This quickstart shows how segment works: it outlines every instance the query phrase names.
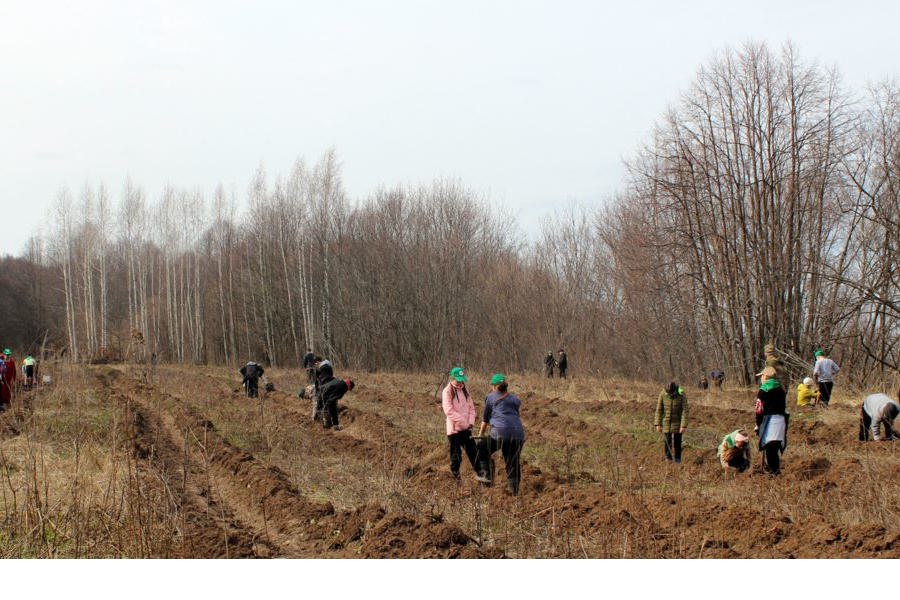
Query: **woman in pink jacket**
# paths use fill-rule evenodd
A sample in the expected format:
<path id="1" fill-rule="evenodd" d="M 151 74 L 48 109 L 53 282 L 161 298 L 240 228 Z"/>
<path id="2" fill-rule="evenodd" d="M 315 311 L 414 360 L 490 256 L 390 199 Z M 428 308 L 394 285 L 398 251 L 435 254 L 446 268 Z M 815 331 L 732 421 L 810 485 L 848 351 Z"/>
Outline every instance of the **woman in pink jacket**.
<path id="1" fill-rule="evenodd" d="M 459 478 L 462 459 L 463 448 L 473 468 L 478 475 L 476 443 L 472 438 L 472 430 L 475 420 L 475 408 L 474 403 L 465 385 L 466 379 L 464 371 L 460 366 L 450 370 L 450 379 L 442 394 L 442 405 L 446 418 L 446 428 L 449 444 L 451 473 L 455 478 Z"/>

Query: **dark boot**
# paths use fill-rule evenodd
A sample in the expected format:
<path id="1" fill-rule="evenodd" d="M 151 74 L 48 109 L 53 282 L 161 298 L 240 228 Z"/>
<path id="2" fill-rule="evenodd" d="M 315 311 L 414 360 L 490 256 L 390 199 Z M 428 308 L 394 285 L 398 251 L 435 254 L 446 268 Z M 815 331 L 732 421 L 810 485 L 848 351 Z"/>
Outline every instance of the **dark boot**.
<path id="1" fill-rule="evenodd" d="M 485 485 L 488 486 L 492 485 L 494 470 L 494 462 L 492 458 L 488 460 L 483 460 L 479 462 L 480 471 L 476 475 L 476 480 Z"/>
<path id="2" fill-rule="evenodd" d="M 517 496 L 519 492 L 519 479 L 508 479 L 506 489 L 507 493 L 513 496 Z"/>

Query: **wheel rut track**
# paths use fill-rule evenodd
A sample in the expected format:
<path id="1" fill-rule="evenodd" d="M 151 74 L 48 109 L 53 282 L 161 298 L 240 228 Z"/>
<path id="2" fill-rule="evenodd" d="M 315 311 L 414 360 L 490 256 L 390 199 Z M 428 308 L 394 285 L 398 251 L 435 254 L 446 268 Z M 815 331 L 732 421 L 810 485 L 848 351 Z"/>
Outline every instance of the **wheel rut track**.
<path id="1" fill-rule="evenodd" d="M 134 436 L 133 441 L 133 455 L 140 460 L 142 475 L 152 485 L 160 485 L 180 517 L 177 535 L 182 541 L 179 557 L 245 558 L 269 554 L 272 550 L 263 550 L 267 545 L 256 533 L 248 529 L 217 496 L 210 485 L 201 465 L 186 452 L 181 441 L 174 437 L 159 415 L 144 405 L 132 406 Z"/>
<path id="2" fill-rule="evenodd" d="M 189 454 L 211 483 L 209 487 L 219 501 L 226 505 L 235 522 L 240 523 L 256 542 L 256 554 L 290 557 L 453 557 L 500 556 L 496 549 L 475 547 L 471 538 L 455 526 L 426 518 L 388 512 L 376 506 L 364 506 L 352 510 L 336 511 L 331 503 L 312 502 L 296 489 L 285 473 L 276 467 L 264 464 L 251 454 L 232 445 L 220 435 L 214 424 L 199 411 L 177 396 L 156 390 L 162 406 L 156 414 L 148 401 L 139 399 L 146 422 L 156 419 L 171 441 L 179 436 L 191 441 Z M 347 439 L 336 439 L 332 433 L 319 432 L 320 436 L 336 449 L 346 450 Z M 133 384 L 139 394 L 151 389 L 135 380 Z M 358 448 L 367 448 L 368 442 L 358 439 Z"/>

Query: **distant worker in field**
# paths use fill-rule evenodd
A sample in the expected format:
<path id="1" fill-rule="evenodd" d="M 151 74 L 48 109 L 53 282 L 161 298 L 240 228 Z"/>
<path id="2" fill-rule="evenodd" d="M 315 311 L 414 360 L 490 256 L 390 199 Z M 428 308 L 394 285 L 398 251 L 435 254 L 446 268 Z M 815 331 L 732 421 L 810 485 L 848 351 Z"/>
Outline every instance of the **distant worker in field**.
<path id="1" fill-rule="evenodd" d="M 324 359 L 321 357 L 315 357 L 314 361 L 315 373 L 315 380 L 313 386 L 314 390 L 313 394 L 314 400 L 313 421 L 317 422 L 324 419 L 325 404 L 320 392 L 321 388 L 326 384 L 334 379 L 333 365 L 330 360 Z"/>
<path id="2" fill-rule="evenodd" d="M 23 363 L 24 389 L 29 390 L 34 384 L 36 362 L 34 358 L 29 354 L 24 358 Z"/>
<path id="3" fill-rule="evenodd" d="M 790 383 L 789 376 L 782 360 L 778 354 L 773 343 L 769 343 L 764 346 L 764 357 L 765 355 L 764 367 L 772 367 L 775 371 L 775 379 L 781 384 L 784 389 L 787 389 Z"/>
<path id="4" fill-rule="evenodd" d="M 303 361 L 303 368 L 306 369 L 307 377 L 307 384 L 315 384 L 315 356 L 311 349 L 307 348 L 307 352 L 304 356 Z"/>
<path id="5" fill-rule="evenodd" d="M 323 383 L 333 378 L 334 376 L 333 365 L 331 361 L 327 359 L 323 359 L 322 357 L 316 357 L 314 361 L 315 375 L 315 383 L 320 386 Z"/>
<path id="6" fill-rule="evenodd" d="M 472 431 L 475 420 L 475 405 L 466 386 L 467 378 L 464 369 L 460 367 L 456 367 L 450 370 L 450 379 L 442 394 L 442 407 L 446 417 L 446 433 L 448 438 L 450 459 L 450 470 L 454 478 L 459 479 L 462 460 L 462 453 L 464 450 L 479 479 L 485 479 L 479 471 L 476 443 L 472 437 Z"/>
<path id="7" fill-rule="evenodd" d="M 557 365 L 560 379 L 567 379 L 567 374 L 568 364 L 566 352 L 560 348 L 557 360 Z"/>
<path id="8" fill-rule="evenodd" d="M 820 401 L 824 409 L 828 407 L 832 395 L 835 375 L 840 371 L 839 366 L 831 359 L 826 354 L 824 350 L 819 349 L 814 352 L 816 360 L 813 370 L 813 376 L 818 386 L 820 393 Z"/>
<path id="9" fill-rule="evenodd" d="M 656 431 L 664 434 L 664 440 L 665 460 L 681 464 L 682 448 L 682 435 L 686 429 L 688 411 L 687 400 L 683 390 L 676 382 L 672 382 L 659 394 L 654 420 Z"/>
<path id="10" fill-rule="evenodd" d="M 725 379 L 725 372 L 718 368 L 710 371 L 709 378 L 712 382 L 715 388 L 721 390 Z"/>
<path id="11" fill-rule="evenodd" d="M 807 377 L 797 386 L 797 403 L 798 407 L 815 406 L 818 402 L 820 393 L 816 387 L 812 377 Z"/>
<path id="12" fill-rule="evenodd" d="M 764 454 L 764 467 L 767 472 L 777 476 L 780 472 L 780 458 L 786 447 L 789 416 L 786 411 L 786 390 L 776 378 L 776 370 L 772 367 L 766 367 L 761 374 L 761 382 L 756 401 L 756 427 L 759 437 L 759 448 Z"/>
<path id="13" fill-rule="evenodd" d="M 701 375 L 700 379 L 698 383 L 698 388 L 701 390 L 707 390 L 709 387 L 709 383 L 707 378 L 705 375 Z"/>
<path id="14" fill-rule="evenodd" d="M 750 438 L 744 429 L 738 429 L 725 436 L 718 448 L 717 453 L 720 463 L 725 470 L 743 472 L 749 468 L 751 464 L 750 445 Z"/>
<path id="15" fill-rule="evenodd" d="M 355 386 L 354 382 L 350 379 L 341 379 L 334 378 L 320 386 L 319 393 L 324 409 L 323 425 L 326 430 L 331 429 L 334 431 L 339 431 L 338 406 L 338 401 L 349 391 L 353 390 Z"/>
<path id="16" fill-rule="evenodd" d="M 239 370 L 243 378 L 242 385 L 244 386 L 247 398 L 254 398 L 258 397 L 258 385 L 259 379 L 264 373 L 264 368 L 255 362 L 250 361 Z"/>
<path id="17" fill-rule="evenodd" d="M 8 365 L 4 354 L 0 353 L 0 411 L 6 410 L 9 406 L 11 402 L 11 389 L 7 379 Z"/>
<path id="18" fill-rule="evenodd" d="M 6 368 L 6 373 L 5 377 L 6 385 L 6 392 L 8 396 L 7 404 L 9 404 L 16 391 L 17 370 L 15 361 L 11 349 L 5 348 L 3 352 Z"/>
<path id="19" fill-rule="evenodd" d="M 556 363 L 552 351 L 548 350 L 546 355 L 544 359 L 545 373 L 547 378 L 553 378 L 554 374 L 554 367 Z"/>
<path id="20" fill-rule="evenodd" d="M 861 407 L 860 414 L 859 441 L 868 441 L 870 428 L 874 441 L 889 441 L 898 437 L 894 432 L 894 421 L 900 413 L 900 390 L 898 390 L 897 399 L 890 398 L 887 394 L 881 393 L 873 394 L 866 397 Z"/>
<path id="21" fill-rule="evenodd" d="M 486 397 L 482 421 L 478 434 L 482 441 L 478 445 L 478 454 L 480 462 L 480 470 L 479 481 L 493 482 L 494 475 L 491 465 L 491 455 L 499 449 L 504 459 L 507 478 L 506 491 L 512 495 L 518 495 L 521 476 L 520 455 L 526 439 L 525 430 L 520 418 L 521 400 L 516 396 L 509 393 L 507 380 L 505 374 L 495 373 L 490 380 L 493 391 Z M 484 435 L 486 427 L 490 427 L 490 435 L 485 439 Z"/>

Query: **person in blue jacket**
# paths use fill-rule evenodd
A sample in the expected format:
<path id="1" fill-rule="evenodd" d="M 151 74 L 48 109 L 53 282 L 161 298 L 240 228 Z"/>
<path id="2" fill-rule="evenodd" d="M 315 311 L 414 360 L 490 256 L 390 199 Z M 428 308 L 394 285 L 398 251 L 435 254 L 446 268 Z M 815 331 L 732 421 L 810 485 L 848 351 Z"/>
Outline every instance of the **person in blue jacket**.
<path id="1" fill-rule="evenodd" d="M 493 391 L 486 397 L 482 421 L 479 431 L 480 440 L 478 454 L 481 465 L 479 480 L 490 484 L 493 479 L 493 471 L 491 467 L 491 456 L 499 448 L 504 459 L 507 477 L 507 492 L 513 495 L 518 495 L 521 476 L 520 456 L 526 439 L 525 431 L 520 416 L 521 400 L 508 391 L 508 384 L 505 374 L 495 373 L 490 380 Z M 485 429 L 490 426 L 490 435 L 484 438 Z"/>

